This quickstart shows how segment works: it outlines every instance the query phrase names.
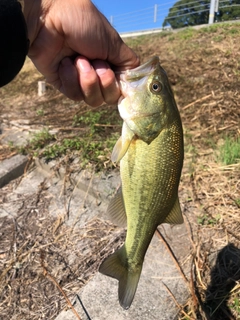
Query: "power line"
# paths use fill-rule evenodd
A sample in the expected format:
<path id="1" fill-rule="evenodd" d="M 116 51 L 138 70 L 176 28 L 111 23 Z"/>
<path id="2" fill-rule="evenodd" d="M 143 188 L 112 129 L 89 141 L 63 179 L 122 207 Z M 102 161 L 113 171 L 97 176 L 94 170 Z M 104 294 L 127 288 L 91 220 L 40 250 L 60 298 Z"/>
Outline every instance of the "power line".
<path id="1" fill-rule="evenodd" d="M 181 14 L 169 17 L 166 18 L 167 21 L 172 19 L 185 16 L 190 15 L 196 15 L 194 14 L 205 12 L 210 10 L 208 9 L 203 9 L 205 10 L 200 10 L 195 12 L 191 12 L 183 14 Z"/>
<path id="2" fill-rule="evenodd" d="M 154 6 L 114 16 L 111 16 L 110 21 L 112 25 L 116 28 L 120 29 L 125 28 L 133 28 L 137 26 L 142 26 L 147 24 L 156 26 L 157 22 L 161 22 L 165 20 L 169 21 L 169 20 L 181 17 L 192 15 L 198 15 L 202 13 L 209 12 L 210 8 L 210 4 L 211 0 L 202 3 L 199 1 L 191 1 L 186 4 L 172 1 L 170 2 L 166 2 L 163 4 L 157 4 Z M 240 4 L 229 4 L 229 0 L 219 0 L 219 5 L 218 10 L 225 8 L 235 7 L 240 6 Z M 167 9 L 168 9 L 169 13 L 166 13 Z M 172 13 L 170 9 L 174 9 Z M 169 5 L 173 6 L 169 8 Z M 172 17 L 171 14 L 175 14 Z"/>
<path id="3" fill-rule="evenodd" d="M 142 13 L 137 15 L 136 17 L 140 17 L 144 16 L 145 16 L 145 18 L 148 13 L 152 18 L 153 16 L 153 10 L 150 10 L 152 11 Z M 129 20 L 129 17 L 123 17 L 122 19 L 115 16 L 113 16 L 114 21 L 124 21 Z M 131 18 L 132 20 L 134 17 L 134 15 L 132 15 Z M 153 9 L 153 8 L 154 7 L 150 8 Z"/>
<path id="4" fill-rule="evenodd" d="M 117 15 L 114 15 L 114 17 L 123 16 L 135 13 L 143 11 L 150 9 L 154 8 L 153 7 L 152 5 L 152 7 L 148 7 L 143 9 L 138 10 L 125 13 Z"/>

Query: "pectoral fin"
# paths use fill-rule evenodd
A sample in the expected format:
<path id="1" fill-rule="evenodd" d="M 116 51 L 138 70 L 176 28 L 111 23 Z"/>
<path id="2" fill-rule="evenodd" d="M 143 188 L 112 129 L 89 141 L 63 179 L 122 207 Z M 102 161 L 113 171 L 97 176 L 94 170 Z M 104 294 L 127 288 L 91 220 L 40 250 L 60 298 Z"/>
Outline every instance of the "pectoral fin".
<path id="1" fill-rule="evenodd" d="M 180 206 L 178 196 L 173 207 L 171 211 L 164 221 L 164 223 L 175 224 L 179 224 L 183 223 L 183 219 L 182 212 Z"/>
<path id="2" fill-rule="evenodd" d="M 126 153 L 135 134 L 129 129 L 125 122 L 124 121 L 122 131 L 122 135 L 118 140 L 115 145 L 112 152 L 111 158 L 112 162 L 114 162 L 116 163 L 120 161 Z"/>
<path id="3" fill-rule="evenodd" d="M 117 192 L 113 199 L 112 197 L 107 210 L 107 214 L 113 222 L 114 223 L 122 227 L 126 227 L 127 221 L 126 213 L 125 210 L 123 197 L 122 192 L 122 188 L 120 187 Z"/>

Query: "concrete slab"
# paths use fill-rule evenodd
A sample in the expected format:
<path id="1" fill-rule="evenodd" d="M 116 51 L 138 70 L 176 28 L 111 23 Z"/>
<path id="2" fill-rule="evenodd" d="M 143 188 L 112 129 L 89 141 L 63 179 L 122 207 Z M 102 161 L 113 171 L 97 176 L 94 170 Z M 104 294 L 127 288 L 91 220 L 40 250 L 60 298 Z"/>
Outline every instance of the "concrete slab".
<path id="1" fill-rule="evenodd" d="M 8 124 L 2 123 L 1 126 L 1 143 L 6 145 L 10 143 L 16 146 L 23 146 L 27 144 L 30 139 L 31 135 L 33 131 L 30 127 L 29 125 L 23 125 L 19 124 L 17 127 L 16 125 L 20 122 L 25 120 L 19 120 L 12 123 L 13 124 L 9 123 Z M 1 118 L 5 119 L 3 114 Z"/>
<path id="2" fill-rule="evenodd" d="M 118 282 L 115 280 L 98 273 L 84 286 L 80 292 L 76 292 L 81 298 L 85 307 L 93 320 L 105 320 L 109 319 L 120 320 L 126 319 L 149 320 L 173 320 L 177 319 L 178 310 L 172 298 L 164 286 L 166 284 L 179 304 L 184 304 L 188 298 L 189 293 L 186 285 L 175 265 L 169 253 L 159 239 L 154 236 L 146 256 L 141 277 L 134 301 L 130 309 L 126 311 L 121 308 L 118 302 Z M 9 197 L 9 201 L 0 206 L 0 217 L 8 215 L 15 216 L 24 198 L 38 192 L 39 188 L 44 184 L 50 200 L 48 210 L 50 216 L 57 217 L 66 212 L 66 207 L 69 206 L 69 218 L 64 222 L 70 226 L 84 226 L 87 221 L 96 218 L 103 218 L 110 198 L 120 183 L 119 173 L 115 171 L 109 175 L 102 174 L 92 175 L 85 171 L 77 172 L 66 181 L 64 177 L 64 171 L 57 176 L 48 164 L 37 161 L 35 169 L 25 175 L 17 187 Z M 181 261 L 189 254 L 190 244 L 188 240 L 187 232 L 184 225 L 172 227 L 165 225 L 161 227 L 172 249 Z M 60 312 L 56 320 L 67 320 L 76 319 L 71 310 Z M 77 298 L 74 306 L 83 320 L 87 318 Z M 184 271 L 189 272 L 186 265 Z"/>
<path id="3" fill-rule="evenodd" d="M 4 160 L 0 162 L 0 188 L 2 187 L 14 179 L 15 179 L 21 176 L 24 172 L 24 170 L 28 161 L 28 157 L 23 155 L 18 154 L 8 159 Z"/>
<path id="4" fill-rule="evenodd" d="M 138 288 L 132 305 L 129 310 L 123 310 L 118 302 L 118 281 L 105 276 L 99 273 L 95 275 L 93 279 L 80 291 L 79 295 L 91 319 L 98 320 L 107 320 L 111 319 L 118 320 L 146 320 L 176 320 L 179 311 L 175 303 L 165 287 L 165 285 L 169 288 L 180 305 L 185 303 L 189 295 L 188 289 L 184 280 L 163 244 L 155 235 L 147 252 Z M 168 228 L 168 236 L 175 237 L 175 242 L 184 241 L 186 244 L 187 232 L 184 225 L 172 228 Z M 76 318 L 73 314 L 72 310 L 62 311 L 56 320 L 75 320 Z M 74 306 L 82 320 L 88 319 L 83 309 L 78 300 L 76 300 Z M 188 245 L 184 249 L 188 250 Z"/>

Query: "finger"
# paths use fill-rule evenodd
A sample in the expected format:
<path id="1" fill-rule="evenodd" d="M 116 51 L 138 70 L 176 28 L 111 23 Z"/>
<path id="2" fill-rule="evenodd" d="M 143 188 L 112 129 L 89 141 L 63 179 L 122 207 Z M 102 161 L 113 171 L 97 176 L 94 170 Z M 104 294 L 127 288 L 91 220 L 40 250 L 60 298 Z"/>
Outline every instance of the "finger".
<path id="1" fill-rule="evenodd" d="M 120 96 L 120 90 L 117 82 L 114 73 L 108 64 L 108 63 L 102 60 L 94 60 L 93 62 L 92 60 L 92 65 L 96 72 L 98 76 L 102 95 L 105 102 L 109 104 L 115 104 L 119 98 Z"/>
<path id="2" fill-rule="evenodd" d="M 61 81 L 61 85 L 59 89 L 59 91 L 66 95 L 69 98 L 73 100 L 79 101 L 84 99 L 84 95 L 82 94 L 78 79 L 78 72 L 74 64 L 70 58 L 66 57 L 61 62 L 59 68 L 59 77 Z"/>
<path id="3" fill-rule="evenodd" d="M 91 106 L 95 107 L 100 105 L 102 104 L 104 100 L 103 96 L 101 92 L 100 85 L 97 73 L 86 58 L 82 56 L 78 56 L 75 61 L 75 64 L 78 71 L 81 90 L 84 96 L 84 101 Z"/>
<path id="4" fill-rule="evenodd" d="M 136 53 L 130 48 L 122 41 L 119 45 L 118 54 L 116 57 L 116 53 L 112 49 L 113 49 L 111 46 L 111 52 L 109 56 L 109 61 L 115 65 L 117 67 L 113 70 L 118 71 L 123 71 L 129 69 L 135 68 L 139 66 L 140 64 L 140 60 Z"/>

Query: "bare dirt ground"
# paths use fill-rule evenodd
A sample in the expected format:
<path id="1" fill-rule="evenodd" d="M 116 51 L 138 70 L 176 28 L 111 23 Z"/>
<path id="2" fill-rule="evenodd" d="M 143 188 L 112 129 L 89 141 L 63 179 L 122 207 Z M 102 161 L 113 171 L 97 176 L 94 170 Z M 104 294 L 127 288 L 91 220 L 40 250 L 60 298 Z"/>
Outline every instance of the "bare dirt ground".
<path id="1" fill-rule="evenodd" d="M 219 25 L 198 30 L 187 29 L 178 33 L 172 32 L 151 36 L 134 38 L 126 41 L 139 54 L 143 62 L 153 55 L 159 55 L 163 66 L 167 72 L 172 85 L 183 122 L 185 138 L 185 160 L 179 192 L 181 203 L 192 244 L 192 249 L 188 257 L 192 262 L 192 273 L 187 275 L 191 296 L 186 306 L 180 306 L 179 319 L 206 319 L 217 320 L 240 319 L 240 164 L 239 159 L 234 163 L 226 165 L 220 157 L 220 150 L 227 136 L 237 140 L 240 134 L 240 97 L 239 93 L 240 73 L 240 54 L 239 50 L 240 32 L 240 23 Z M 75 232 L 70 236 L 65 226 L 60 224 L 55 231 L 56 221 L 48 221 L 46 210 L 48 199 L 44 199 L 44 185 L 37 198 L 29 199 L 30 203 L 23 203 L 16 221 L 1 221 L 0 241 L 0 313 L 7 319 L 53 319 L 66 302 L 62 294 L 58 289 L 51 275 L 68 294 L 75 286 L 79 286 L 79 277 L 83 285 L 96 271 L 100 260 L 99 254 L 106 244 L 98 239 L 112 240 L 112 226 L 96 220 L 86 227 L 85 242 L 90 236 L 96 257 L 93 261 L 90 255 L 84 256 L 82 265 L 72 265 L 67 259 L 68 254 L 79 241 Z M 77 103 L 65 98 L 48 85 L 46 96 L 37 98 L 37 81 L 42 80 L 42 76 L 34 70 L 28 61 L 23 71 L 12 83 L 0 90 L 0 118 L 4 125 L 17 126 L 23 131 L 29 128 L 36 130 L 44 126 L 57 130 L 56 140 L 60 141 L 65 137 L 82 137 L 85 125 L 73 127 L 73 120 L 76 115 L 84 114 L 91 108 L 82 103 Z M 99 110 L 107 110 L 106 116 L 112 114 L 111 124 L 103 126 L 100 135 L 103 138 L 120 131 L 119 120 L 115 106 L 102 106 Z M 0 148 L 0 159 L 4 159 L 16 152 L 11 146 L 2 144 Z M 7 202 L 13 183 L 0 190 L 0 203 Z M 62 163 L 63 167 L 78 154 L 71 151 Z M 32 204 L 39 212 L 37 218 L 27 209 Z M 105 158 L 100 158 L 103 163 L 109 161 L 110 150 L 107 148 Z M 22 266 L 16 267 L 16 255 Z M 120 235 L 115 245 L 120 245 L 122 239 Z M 61 257 L 63 246 L 66 256 Z M 55 260 L 59 261 L 58 265 L 53 264 Z M 63 245 L 71 243 L 72 247 Z"/>

